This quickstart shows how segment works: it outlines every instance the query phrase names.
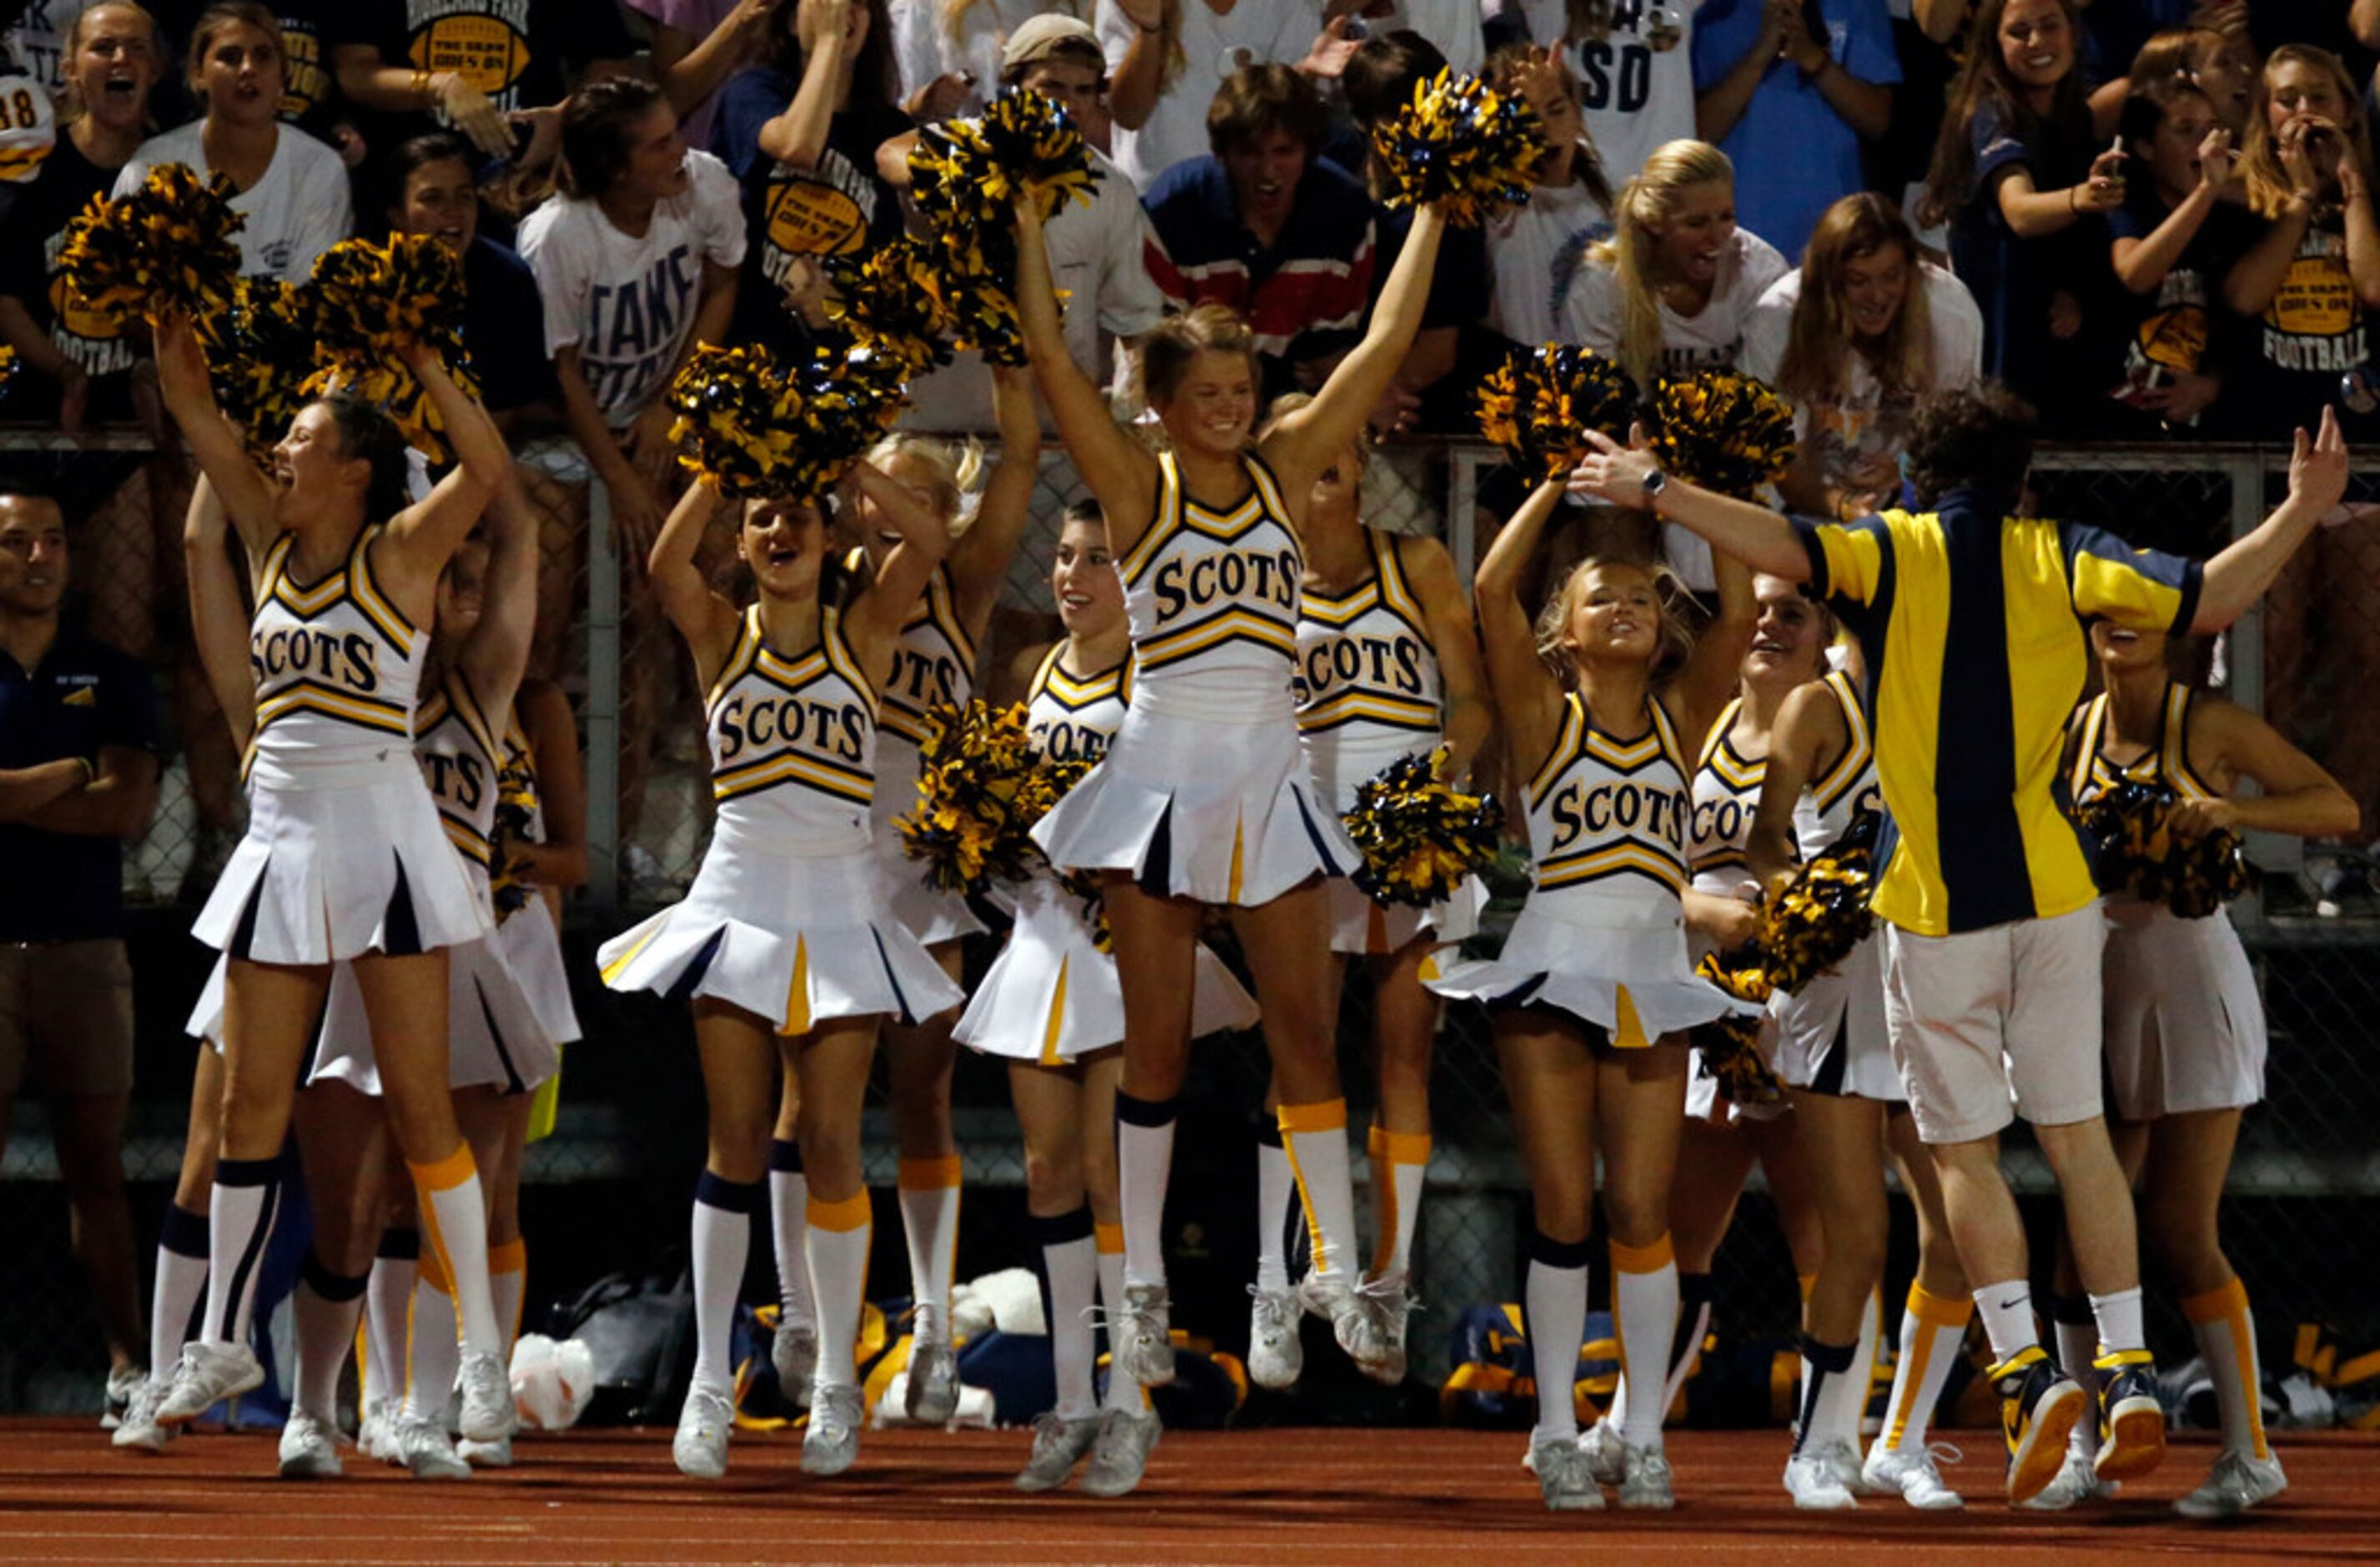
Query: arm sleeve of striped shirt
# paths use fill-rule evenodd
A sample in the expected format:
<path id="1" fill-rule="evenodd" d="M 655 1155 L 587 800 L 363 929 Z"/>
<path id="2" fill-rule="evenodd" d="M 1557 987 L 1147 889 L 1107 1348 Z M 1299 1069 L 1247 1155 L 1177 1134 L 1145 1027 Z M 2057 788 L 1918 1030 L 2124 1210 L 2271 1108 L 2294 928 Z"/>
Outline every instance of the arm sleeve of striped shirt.
<path id="1" fill-rule="evenodd" d="M 2073 604 L 2079 614 L 2103 616 L 2127 626 L 2178 635 L 2186 634 L 2194 617 L 2201 590 L 2203 568 L 2200 563 L 2162 552 L 2133 549 L 2110 532 L 2081 525 L 2062 524 L 2060 528 Z"/>
<path id="2" fill-rule="evenodd" d="M 1793 518 L 1792 524 L 1809 558 L 1811 574 L 1808 589 L 1816 599 L 1835 597 L 1864 604 L 1875 602 L 1891 547 L 1889 523 L 1879 515 L 1852 524 L 1820 523 Z"/>

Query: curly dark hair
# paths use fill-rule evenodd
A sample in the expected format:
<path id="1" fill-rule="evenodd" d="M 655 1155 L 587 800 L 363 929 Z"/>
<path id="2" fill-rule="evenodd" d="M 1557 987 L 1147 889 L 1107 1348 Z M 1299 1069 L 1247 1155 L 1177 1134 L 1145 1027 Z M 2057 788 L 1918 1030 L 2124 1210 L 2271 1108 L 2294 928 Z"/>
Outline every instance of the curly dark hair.
<path id="1" fill-rule="evenodd" d="M 2032 405 L 1998 382 L 1986 380 L 1932 397 L 1919 407 L 1912 425 L 1906 457 L 1907 473 L 1921 505 L 1931 507 L 1948 492 L 1965 485 L 1985 490 L 2013 504 L 2030 466 L 2040 417 Z"/>

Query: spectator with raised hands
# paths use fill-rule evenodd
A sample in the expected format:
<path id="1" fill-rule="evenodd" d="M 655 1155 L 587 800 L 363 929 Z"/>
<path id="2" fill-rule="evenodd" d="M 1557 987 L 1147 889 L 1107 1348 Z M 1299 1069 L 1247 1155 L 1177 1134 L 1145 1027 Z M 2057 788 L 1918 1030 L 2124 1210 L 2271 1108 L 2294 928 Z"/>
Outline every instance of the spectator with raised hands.
<path id="1" fill-rule="evenodd" d="M 1096 25 L 1111 70 L 1111 156 L 1145 194 L 1166 170 L 1208 152 L 1209 104 L 1230 77 L 1251 67 L 1279 63 L 1315 76 L 1335 77 L 1359 43 L 1343 16 L 1326 28 L 1319 0 L 1273 0 L 1272 4 L 1235 3 L 1231 0 L 1099 0 Z"/>
<path id="2" fill-rule="evenodd" d="M 581 82 L 628 72 L 638 50 L 612 0 L 443 0 L 429 6 L 415 0 L 340 0 L 328 34 L 334 72 L 348 101 L 382 118 L 365 129 L 373 140 L 390 140 L 430 129 L 429 118 L 462 131 L 487 158 L 533 165 L 546 160 L 560 127 L 551 113 L 569 95 L 573 71 Z"/>
<path id="3" fill-rule="evenodd" d="M 651 69 L 681 120 L 682 133 L 691 147 L 711 147 L 714 120 L 722 90 L 739 70 L 758 62 L 769 26 L 778 10 L 795 0 L 624 0 L 628 8 L 650 20 Z"/>
<path id="4" fill-rule="evenodd" d="M 1485 230 L 1492 282 L 1488 322 L 1510 341 L 1531 347 L 1565 337 L 1567 295 L 1590 246 L 1611 236 L 1615 194 L 1580 110 L 1578 84 L 1556 49 L 1517 42 L 1500 47 L 1488 60 L 1488 76 L 1498 91 L 1519 95 L 1537 115 L 1548 150 L 1534 170 L 1530 199 L 1490 220 Z"/>
<path id="5" fill-rule="evenodd" d="M 1506 11 L 1520 11 L 1532 42 L 1557 51 L 1578 82 L 1586 128 L 1615 184 L 1633 176 L 1660 147 L 1697 135 L 1694 30 L 1708 0 L 1670 0 L 1666 4 L 1613 4 L 1609 0 L 1506 0 Z"/>

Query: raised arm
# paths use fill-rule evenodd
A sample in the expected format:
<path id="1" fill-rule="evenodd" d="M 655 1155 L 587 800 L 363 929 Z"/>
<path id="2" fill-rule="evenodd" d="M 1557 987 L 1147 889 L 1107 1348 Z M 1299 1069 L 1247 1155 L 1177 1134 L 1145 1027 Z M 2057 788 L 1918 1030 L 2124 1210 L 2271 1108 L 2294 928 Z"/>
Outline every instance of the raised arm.
<path id="1" fill-rule="evenodd" d="M 249 662 L 249 617 L 239 581 L 227 553 L 228 525 L 211 482 L 201 475 L 195 486 L 186 516 L 183 549 L 194 644 L 204 674 L 229 726 L 236 748 L 245 752 L 254 729 L 255 676 Z"/>
<path id="2" fill-rule="evenodd" d="M 1773 724 L 1762 786 L 1746 844 L 1747 869 L 1770 894 L 1791 874 L 1797 856 L 1792 823 L 1799 800 L 1814 780 L 1823 775 L 1826 761 L 1848 744 L 1840 706 L 1818 682 L 1803 685 L 1787 696 Z"/>
<path id="3" fill-rule="evenodd" d="M 480 617 L 461 656 L 461 663 L 492 722 L 500 723 L 503 711 L 512 705 L 527 668 L 537 618 L 538 527 L 516 476 L 508 471 L 487 509 L 489 558 Z"/>
<path id="4" fill-rule="evenodd" d="M 1480 650 L 1478 632 L 1447 548 L 1436 539 L 1406 537 L 1392 541 L 1421 610 L 1439 665 L 1443 710 L 1443 735 L 1449 753 L 1439 776 L 1451 781 L 1465 776 L 1495 724 L 1495 710 Z"/>
<path id="5" fill-rule="evenodd" d="M 2289 494 L 2282 504 L 2251 533 L 2232 542 L 2205 565 L 2196 610 L 2189 630 L 2205 635 L 2226 628 L 2264 593 L 2320 519 L 2338 504 L 2347 485 L 2349 456 L 2334 407 L 2325 407 L 2319 433 L 2310 441 L 2304 429 L 2295 431 Z"/>
<path id="6" fill-rule="evenodd" d="M 2192 704 L 2188 747 L 2203 776 L 2245 777 L 2256 783 L 2261 792 L 2253 796 L 2232 792 L 2228 797 L 2178 805 L 2168 820 L 2173 831 L 2189 837 L 2217 830 L 2269 832 L 2307 838 L 2347 837 L 2359 832 L 2360 811 L 2352 796 L 2324 769 L 2253 713 L 2227 701 L 2203 698 Z"/>
<path id="7" fill-rule="evenodd" d="M 735 606 L 710 589 L 695 558 L 707 526 L 723 499 L 712 480 L 702 478 L 688 486 L 668 516 L 648 556 L 648 577 L 665 613 L 686 639 L 694 657 L 701 683 L 706 689 L 733 652 L 740 621 Z"/>
<path id="8" fill-rule="evenodd" d="M 512 143 L 511 128 L 491 101 L 460 72 L 422 70 L 385 64 L 378 48 L 370 44 L 341 44 L 333 51 L 332 67 L 342 94 L 351 103 L 387 115 L 435 114 L 467 136 L 480 152 L 490 156 L 508 155 Z"/>
<path id="9" fill-rule="evenodd" d="M 249 456 L 241 434 L 221 412 L 210 385 L 206 358 L 187 315 L 176 310 L 165 314 L 156 329 L 156 360 L 161 395 L 247 551 L 252 566 L 260 565 L 276 539 L 278 488 Z"/>
<path id="10" fill-rule="evenodd" d="M 1730 556 L 1753 570 L 1797 583 L 1808 581 L 1813 574 L 1809 558 L 1790 521 L 1764 507 L 1719 496 L 1669 475 L 1654 499 L 1652 509 L 1660 519 L 1684 527 L 1712 545 L 1715 554 Z M 1596 430 L 1585 431 L 1594 448 L 1570 476 L 1569 490 L 1633 509 L 1645 505 L 1645 484 L 1659 469 L 1650 452 L 1639 446 L 1622 446 Z"/>
<path id="11" fill-rule="evenodd" d="M 1671 678 L 1664 697 L 1683 732 L 1699 736 L 1706 732 L 1738 685 L 1742 660 L 1749 650 L 1758 617 L 1750 568 L 1736 557 L 1714 548 L 1713 569 L 1718 604 L 1713 618 L 1702 627 L 1684 666 Z"/>
<path id="12" fill-rule="evenodd" d="M 2292 265 L 2313 220 L 2313 204 L 2310 198 L 2293 196 L 2269 223 L 2263 235 L 2228 269 L 2223 285 L 2224 300 L 2235 313 L 2251 316 L 2261 314 L 2272 302 Z"/>
<path id="13" fill-rule="evenodd" d="M 388 551 L 388 563 L 399 573 L 432 582 L 485 511 L 492 497 L 511 479 L 510 455 L 501 433 L 480 403 L 453 382 L 437 352 L 414 346 L 402 355 L 439 417 L 455 465 L 423 500 L 406 508 L 390 520 L 385 537 L 374 549 Z"/>
<path id="14" fill-rule="evenodd" d="M 759 34 L 782 0 L 737 0 L 733 8 L 699 41 L 691 33 L 667 24 L 656 24 L 652 30 L 651 56 L 654 73 L 675 112 L 682 117 L 721 88 L 741 65 L 749 43 Z"/>
<path id="15" fill-rule="evenodd" d="M 1119 557 L 1128 553 L 1147 528 L 1155 502 L 1158 480 L 1157 462 L 1148 450 L 1117 425 L 1104 395 L 1072 358 L 1065 344 L 1041 220 L 1028 200 L 1016 206 L 1019 262 L 1017 301 L 1031 367 L 1064 445 L 1108 517 L 1111 546 Z"/>
<path id="16" fill-rule="evenodd" d="M 934 568 L 950 551 L 949 534 L 945 520 L 874 467 L 864 462 L 855 468 L 851 481 L 873 502 L 901 537 L 843 617 L 846 637 L 871 685 L 880 686 L 888 675 L 905 621 L 925 589 Z"/>
<path id="17" fill-rule="evenodd" d="M 1474 600 L 1486 673 L 1516 772 L 1524 777 L 1536 770 L 1558 738 L 1563 687 L 1537 655 L 1534 618 L 1518 595 L 1529 563 L 1538 553 L 1545 527 L 1562 501 L 1561 481 L 1551 479 L 1540 484 L 1499 531 L 1475 573 Z"/>
<path id="18" fill-rule="evenodd" d="M 788 107 L 762 127 L 758 142 L 762 152 L 780 164 L 806 170 L 814 169 L 824 153 L 848 61 L 854 51 L 852 18 L 857 8 L 851 0 L 788 0 L 797 6 L 796 28 L 805 60 L 803 74 Z"/>
<path id="19" fill-rule="evenodd" d="M 950 575 L 955 590 L 959 615 L 970 636 L 979 643 L 1005 583 L 1011 561 L 1029 522 L 1038 468 L 1040 430 L 1034 404 L 1032 375 L 1025 367 L 993 367 L 993 409 L 1000 434 L 1000 456 L 980 497 L 973 524 L 949 551 Z"/>
<path id="20" fill-rule="evenodd" d="M 2154 293 L 2180 261 L 2216 204 L 2221 186 L 2228 180 L 2232 161 L 2229 132 L 2220 125 L 2209 130 L 2198 148 L 2201 169 L 2199 182 L 2146 238 L 2120 237 L 2112 241 L 2112 263 L 2117 275 L 2127 289 L 2135 294 Z"/>

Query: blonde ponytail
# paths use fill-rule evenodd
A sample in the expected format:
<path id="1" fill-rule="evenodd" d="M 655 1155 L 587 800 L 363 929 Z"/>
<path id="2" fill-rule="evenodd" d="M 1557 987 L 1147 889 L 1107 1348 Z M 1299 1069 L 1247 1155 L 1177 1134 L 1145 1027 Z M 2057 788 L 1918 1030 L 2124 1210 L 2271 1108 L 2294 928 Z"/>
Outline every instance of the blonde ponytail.
<path id="1" fill-rule="evenodd" d="M 1642 385 L 1647 385 L 1659 370 L 1664 339 L 1653 259 L 1654 249 L 1687 189 L 1717 182 L 1733 187 L 1733 164 L 1717 146 L 1684 139 L 1658 148 L 1622 187 L 1613 207 L 1614 233 L 1609 239 L 1596 241 L 1586 250 L 1589 262 L 1609 269 L 1621 304 L 1617 338 L 1621 365 Z"/>

